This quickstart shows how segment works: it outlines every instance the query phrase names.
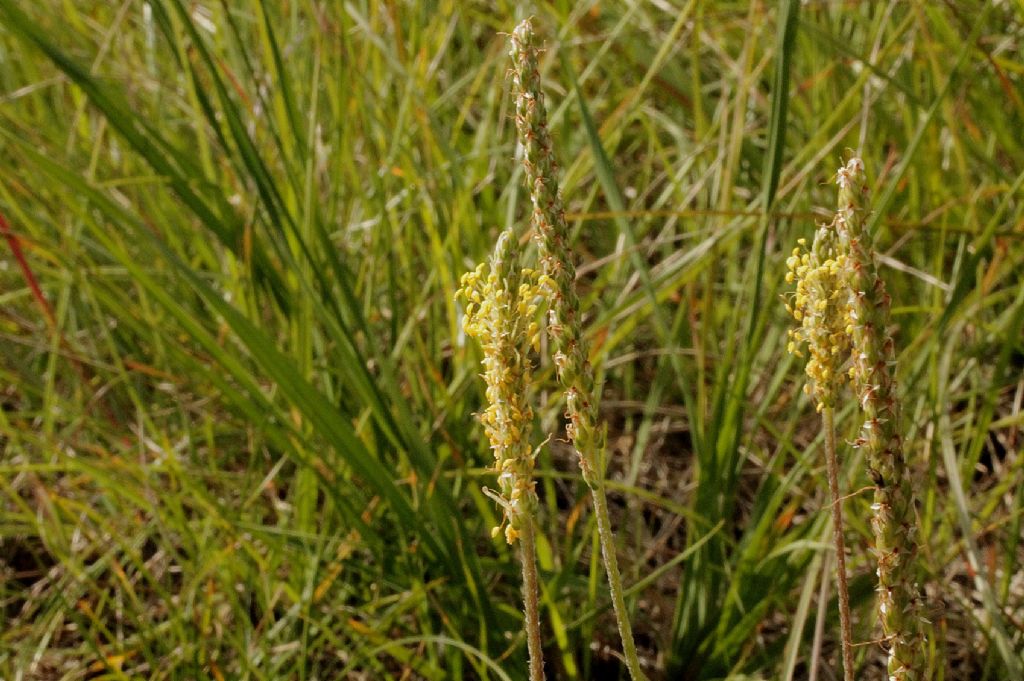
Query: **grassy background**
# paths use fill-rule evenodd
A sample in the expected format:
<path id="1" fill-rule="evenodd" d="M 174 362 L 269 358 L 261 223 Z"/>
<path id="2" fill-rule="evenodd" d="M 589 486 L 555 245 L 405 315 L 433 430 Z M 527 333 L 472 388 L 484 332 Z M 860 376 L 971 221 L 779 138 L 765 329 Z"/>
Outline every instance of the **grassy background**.
<path id="1" fill-rule="evenodd" d="M 1024 4 L 967 0 L 597 3 L 425 2 L 0 0 L 0 211 L 9 222 L 0 256 L 0 677 L 11 679 L 523 678 L 525 663 L 516 565 L 509 547 L 488 537 L 498 513 L 479 488 L 492 482 L 489 453 L 473 414 L 483 401 L 477 350 L 462 337 L 454 294 L 459 275 L 484 257 L 500 227 L 517 223 L 525 238 L 528 204 L 515 155 L 506 32 L 529 10 L 546 46 L 543 73 L 581 270 L 580 280 L 609 426 L 608 476 L 622 564 L 642 655 L 653 679 L 803 679 L 816 662 L 836 668 L 837 615 L 831 594 L 824 470 L 814 410 L 801 394 L 802 371 L 785 353 L 784 258 L 834 205 L 832 175 L 846 148 L 860 150 L 873 180 L 884 269 L 893 297 L 909 447 L 917 484 L 934 679 L 1020 679 L 1024 630 L 1022 402 L 1024 398 L 1024 59 Z M 541 580 L 550 679 L 618 678 L 617 643 L 585 489 L 564 443 L 550 365 L 538 373 L 539 428 L 556 436 L 541 455 Z M 858 452 L 843 453 L 856 639 L 876 640 L 866 471 Z M 857 647 L 864 678 L 881 678 L 879 645 Z M 858 426 L 850 404 L 838 422 L 849 438 Z"/>

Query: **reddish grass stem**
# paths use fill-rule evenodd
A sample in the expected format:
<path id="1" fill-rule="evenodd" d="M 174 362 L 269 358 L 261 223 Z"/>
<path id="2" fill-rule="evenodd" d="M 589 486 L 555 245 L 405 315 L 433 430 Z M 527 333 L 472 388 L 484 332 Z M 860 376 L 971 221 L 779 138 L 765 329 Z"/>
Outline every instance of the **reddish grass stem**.
<path id="1" fill-rule="evenodd" d="M 56 330 L 56 320 L 52 308 L 43 293 L 34 274 L 25 257 L 18 238 L 10 226 L 4 215 L 0 212 L 0 231 L 7 242 L 27 284 L 33 296 L 41 309 L 48 323 L 52 329 Z"/>

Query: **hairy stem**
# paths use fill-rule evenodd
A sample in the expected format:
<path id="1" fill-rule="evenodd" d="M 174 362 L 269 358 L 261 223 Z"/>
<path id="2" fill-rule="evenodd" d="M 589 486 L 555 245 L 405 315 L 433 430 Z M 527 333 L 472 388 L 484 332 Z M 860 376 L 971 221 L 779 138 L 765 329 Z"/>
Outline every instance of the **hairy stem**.
<path id="1" fill-rule="evenodd" d="M 845 681 L 854 681 L 853 641 L 845 560 L 845 546 L 843 532 L 842 500 L 839 493 L 838 468 L 834 422 L 834 408 L 826 407 L 821 410 L 826 439 L 826 455 L 828 479 L 832 502 L 833 538 L 836 555 L 836 565 L 842 644 L 842 656 Z"/>
<path id="2" fill-rule="evenodd" d="M 529 657 L 529 681 L 541 681 L 545 680 L 539 614 L 539 595 L 535 533 L 532 518 L 526 518 L 522 523 L 519 539 L 522 571 L 525 623 Z"/>
<path id="3" fill-rule="evenodd" d="M 603 483 L 599 482 L 595 487 L 591 487 L 599 537 L 605 569 L 607 574 L 614 612 L 623 646 L 623 653 L 627 668 L 632 678 L 639 681 L 646 678 L 640 668 L 627 607 L 625 601 L 620 573 L 618 566 L 614 537 L 612 533 Z"/>

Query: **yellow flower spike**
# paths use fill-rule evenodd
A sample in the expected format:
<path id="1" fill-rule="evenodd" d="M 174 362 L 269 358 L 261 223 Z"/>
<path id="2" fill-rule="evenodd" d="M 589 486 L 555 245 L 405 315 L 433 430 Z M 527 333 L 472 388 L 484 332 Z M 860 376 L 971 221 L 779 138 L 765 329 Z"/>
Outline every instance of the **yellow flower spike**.
<path id="1" fill-rule="evenodd" d="M 807 239 L 802 239 L 789 260 L 797 259 L 801 265 L 786 277 L 788 283 L 797 282 L 793 303 L 785 307 L 799 325 L 791 332 L 787 350 L 797 356 L 802 345 L 807 345 L 810 354 L 806 369 L 812 396 L 827 407 L 833 404 L 837 390 L 845 374 L 841 366 L 849 355 L 844 308 L 845 299 L 842 270 L 838 267 L 836 256 L 838 241 L 835 224 L 821 225 L 816 232 L 813 244 L 809 250 L 805 250 Z"/>
<path id="2" fill-rule="evenodd" d="M 852 638 L 846 578 L 842 515 L 839 493 L 834 427 L 834 405 L 839 391 L 847 376 L 843 366 L 849 357 L 849 338 L 844 332 L 847 321 L 845 307 L 846 274 L 837 266 L 836 252 L 840 240 L 834 223 L 818 226 L 810 249 L 803 238 L 791 259 L 798 257 L 800 264 L 795 273 L 796 287 L 792 306 L 786 307 L 798 324 L 791 331 L 787 350 L 798 357 L 800 347 L 806 345 L 808 356 L 804 371 L 808 379 L 803 388 L 804 393 L 813 398 L 816 412 L 821 414 L 826 435 L 826 461 L 828 465 L 830 493 L 832 497 L 833 535 L 837 560 L 843 663 L 846 681 L 853 680 Z"/>
<path id="3" fill-rule="evenodd" d="M 488 405 L 478 417 L 483 426 L 495 458 L 495 466 L 501 493 L 489 493 L 503 508 L 503 522 L 491 532 L 496 537 L 504 526 L 506 542 L 513 543 L 522 533 L 513 527 L 523 527 L 537 507 L 533 481 L 533 460 L 529 437 L 533 416 L 527 397 L 532 367 L 528 354 L 540 331 L 535 318 L 537 290 L 537 277 L 532 271 L 519 269 L 518 243 L 510 231 L 505 231 L 499 238 L 489 263 L 483 263 L 461 278 L 463 285 L 459 294 L 468 300 L 463 324 L 466 334 L 480 343 L 484 355 L 481 361 Z"/>

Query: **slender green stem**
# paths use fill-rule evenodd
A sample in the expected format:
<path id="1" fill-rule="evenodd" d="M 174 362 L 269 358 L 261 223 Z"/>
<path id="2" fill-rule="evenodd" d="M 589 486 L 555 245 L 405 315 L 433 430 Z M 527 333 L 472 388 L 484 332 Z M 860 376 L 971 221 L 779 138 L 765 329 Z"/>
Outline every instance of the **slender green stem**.
<path id="1" fill-rule="evenodd" d="M 519 539 L 522 570 L 525 623 L 529 657 L 529 681 L 541 681 L 545 680 L 539 613 L 538 581 L 535 533 L 533 519 L 528 517 L 522 520 Z"/>
<path id="2" fill-rule="evenodd" d="M 626 665 L 632 679 L 639 681 L 646 679 L 640 667 L 623 591 L 621 576 L 619 571 L 615 544 L 608 512 L 607 498 L 604 489 L 603 481 L 599 479 L 591 488 L 602 554 L 608 579 L 613 608 L 623 646 L 623 653 Z"/>
<path id="3" fill-rule="evenodd" d="M 854 669 L 852 631 L 845 561 L 845 548 L 843 530 L 842 500 L 839 493 L 838 468 L 834 422 L 834 408 L 825 406 L 822 410 L 823 425 L 825 430 L 826 454 L 828 480 L 832 501 L 833 537 L 837 561 L 836 564 L 842 644 L 842 655 L 845 681 L 854 681 Z"/>
<path id="4" fill-rule="evenodd" d="M 824 635 L 825 621 L 828 599 L 828 592 L 830 584 L 829 575 L 831 568 L 831 556 L 826 553 L 822 565 L 822 571 L 821 584 L 818 597 L 818 611 L 816 615 L 814 635 L 810 657 L 810 669 L 808 675 L 808 681 L 817 681 L 821 654 L 821 648 Z"/>

